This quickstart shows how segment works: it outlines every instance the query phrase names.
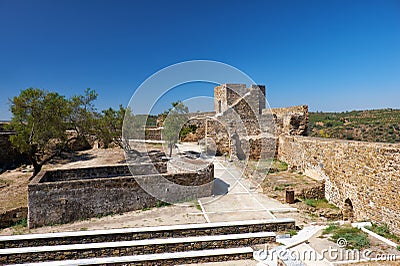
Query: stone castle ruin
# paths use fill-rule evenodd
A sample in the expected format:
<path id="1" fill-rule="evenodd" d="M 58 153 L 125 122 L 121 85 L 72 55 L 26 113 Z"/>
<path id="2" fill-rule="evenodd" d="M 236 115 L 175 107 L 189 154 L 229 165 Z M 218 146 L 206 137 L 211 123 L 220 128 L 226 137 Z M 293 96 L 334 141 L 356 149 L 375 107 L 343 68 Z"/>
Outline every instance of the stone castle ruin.
<path id="1" fill-rule="evenodd" d="M 234 160 L 245 160 L 249 159 L 254 160 L 272 158 L 276 155 L 279 134 L 296 135 L 307 135 L 308 113 L 308 107 L 305 105 L 286 108 L 276 108 L 274 109 L 266 108 L 266 91 L 264 85 L 253 85 L 247 89 L 246 84 L 223 84 L 214 88 L 214 112 L 205 112 L 191 113 L 189 121 L 184 126 L 195 126 L 196 132 L 183 141 L 190 141 L 194 142 L 211 139 L 213 143 L 206 145 L 213 149 L 213 144 L 216 155 L 222 155 L 227 154 Z M 159 119 L 158 128 L 147 129 L 146 134 L 146 139 L 161 140 L 161 135 L 162 119 Z"/>
<path id="2" fill-rule="evenodd" d="M 232 160 L 246 160 L 276 158 L 287 163 L 291 169 L 295 169 L 311 177 L 325 182 L 325 197 L 341 209 L 346 219 L 353 220 L 363 220 L 387 224 L 393 232 L 400 234 L 400 164 L 400 145 L 307 137 L 308 107 L 304 105 L 286 108 L 267 109 L 265 97 L 265 86 L 253 85 L 249 88 L 242 84 L 224 84 L 214 88 L 214 112 L 190 114 L 190 120 L 185 124 L 195 126 L 196 130 L 187 137 L 192 141 L 208 141 L 207 147 L 217 155 L 229 155 Z M 60 171 L 39 174 L 29 186 L 29 226 L 40 226 L 49 221 L 46 217 L 51 217 L 51 223 L 66 222 L 78 219 L 76 212 L 84 213 L 85 218 L 107 213 L 129 211 L 129 205 L 136 209 L 153 205 L 157 202 L 141 188 L 124 167 L 95 169 Z M 205 184 L 213 180 L 213 169 L 212 165 L 197 173 L 166 173 L 166 165 L 160 164 L 161 175 L 186 185 L 201 183 Z M 146 130 L 146 139 L 161 140 L 160 127 Z M 140 178 L 149 178 L 160 173 L 148 172 L 143 164 L 138 168 Z M 205 187 L 200 196 L 211 195 L 211 187 Z M 92 199 L 85 198 L 90 194 L 99 195 Z M 123 196 L 113 197 L 113 193 Z M 162 127 L 162 120 L 157 125 Z"/>
<path id="3" fill-rule="evenodd" d="M 187 124 L 196 126 L 197 130 L 191 140 L 196 141 L 206 138 L 212 138 L 215 143 L 217 155 L 230 154 L 232 159 L 245 159 L 241 154 L 248 154 L 249 159 L 269 158 L 276 144 L 276 158 L 287 163 L 291 169 L 295 169 L 315 179 L 325 181 L 325 197 L 343 211 L 344 219 L 355 220 L 361 220 L 387 224 L 393 232 L 400 234 L 400 193 L 398 189 L 400 185 L 400 144 L 378 143 L 308 137 L 308 109 L 306 105 L 284 108 L 273 108 L 267 111 L 265 101 L 265 86 L 253 85 L 249 88 L 242 84 L 224 84 L 214 88 L 214 112 L 192 114 L 191 119 Z M 263 153 L 260 147 L 265 148 Z M 240 118 L 236 119 L 235 114 Z"/>

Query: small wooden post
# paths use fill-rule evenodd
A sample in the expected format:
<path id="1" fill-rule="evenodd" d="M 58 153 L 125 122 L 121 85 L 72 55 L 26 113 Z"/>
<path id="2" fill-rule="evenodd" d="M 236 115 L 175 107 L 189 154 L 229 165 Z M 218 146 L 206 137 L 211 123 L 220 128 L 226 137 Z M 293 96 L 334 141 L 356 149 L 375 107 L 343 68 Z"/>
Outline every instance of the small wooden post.
<path id="1" fill-rule="evenodd" d="M 294 190 L 286 190 L 286 202 L 290 204 L 293 204 L 295 202 L 294 198 L 295 192 L 294 194 Z"/>

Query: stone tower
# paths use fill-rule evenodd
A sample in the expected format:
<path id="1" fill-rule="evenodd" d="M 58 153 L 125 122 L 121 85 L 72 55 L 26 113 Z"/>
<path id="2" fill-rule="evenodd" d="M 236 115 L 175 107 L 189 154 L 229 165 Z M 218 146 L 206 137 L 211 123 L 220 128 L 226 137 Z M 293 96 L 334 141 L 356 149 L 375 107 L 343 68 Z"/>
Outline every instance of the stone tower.
<path id="1" fill-rule="evenodd" d="M 245 84 L 223 84 L 214 88 L 214 109 L 217 114 L 221 114 L 225 112 L 230 108 L 238 103 L 241 99 L 246 98 L 247 103 L 249 104 L 258 115 L 262 115 L 262 110 L 266 108 L 265 89 L 265 85 L 252 85 L 247 89 Z"/>

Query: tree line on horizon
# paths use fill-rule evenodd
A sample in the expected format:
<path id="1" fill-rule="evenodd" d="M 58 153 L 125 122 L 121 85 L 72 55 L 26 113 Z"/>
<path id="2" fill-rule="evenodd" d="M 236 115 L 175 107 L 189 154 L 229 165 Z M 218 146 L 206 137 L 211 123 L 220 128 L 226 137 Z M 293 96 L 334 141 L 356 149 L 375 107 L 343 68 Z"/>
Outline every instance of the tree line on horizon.
<path id="1" fill-rule="evenodd" d="M 384 109 L 366 110 L 341 112 L 336 113 L 332 112 L 309 112 L 309 135 L 313 137 L 333 138 L 351 140 L 373 142 L 396 143 L 400 143 L 400 110 L 389 108 Z"/>

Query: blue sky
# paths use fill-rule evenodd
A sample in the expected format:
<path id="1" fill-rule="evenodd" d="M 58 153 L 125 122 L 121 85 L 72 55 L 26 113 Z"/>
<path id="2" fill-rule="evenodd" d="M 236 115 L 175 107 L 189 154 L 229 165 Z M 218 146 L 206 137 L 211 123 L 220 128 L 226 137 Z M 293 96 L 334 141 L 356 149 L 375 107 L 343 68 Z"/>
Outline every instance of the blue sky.
<path id="1" fill-rule="evenodd" d="M 8 99 L 18 94 L 21 89 L 32 87 L 54 90 L 68 96 L 81 93 L 87 87 L 95 89 L 99 94 L 97 109 L 127 105 L 135 89 L 153 73 L 172 64 L 188 60 L 204 59 L 224 62 L 242 70 L 258 83 L 266 85 L 269 104 L 273 107 L 308 104 L 311 110 L 336 111 L 378 108 L 400 108 L 400 1 L 219 1 L 80 1 L 0 0 L 0 120 L 10 118 Z M 164 100 L 182 100 L 199 91 L 205 95 L 212 96 L 212 86 L 196 84 Z"/>

